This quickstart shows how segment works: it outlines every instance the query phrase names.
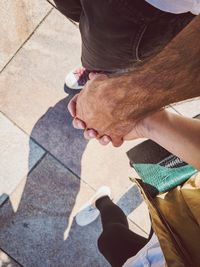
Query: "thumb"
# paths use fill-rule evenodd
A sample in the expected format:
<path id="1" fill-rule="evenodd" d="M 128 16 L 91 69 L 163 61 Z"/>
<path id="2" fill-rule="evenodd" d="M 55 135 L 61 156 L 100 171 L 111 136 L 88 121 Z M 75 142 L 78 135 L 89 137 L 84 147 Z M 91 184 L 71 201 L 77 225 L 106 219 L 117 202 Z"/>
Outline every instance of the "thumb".
<path id="1" fill-rule="evenodd" d="M 67 105 L 70 114 L 71 114 L 72 117 L 75 117 L 76 115 L 76 105 L 78 97 L 79 94 L 76 94 L 70 101 L 68 104 L 68 107 Z"/>
<path id="2" fill-rule="evenodd" d="M 112 136 L 111 141 L 112 139 L 112 143 L 114 147 L 120 147 L 123 143 L 123 138 L 120 136 Z"/>

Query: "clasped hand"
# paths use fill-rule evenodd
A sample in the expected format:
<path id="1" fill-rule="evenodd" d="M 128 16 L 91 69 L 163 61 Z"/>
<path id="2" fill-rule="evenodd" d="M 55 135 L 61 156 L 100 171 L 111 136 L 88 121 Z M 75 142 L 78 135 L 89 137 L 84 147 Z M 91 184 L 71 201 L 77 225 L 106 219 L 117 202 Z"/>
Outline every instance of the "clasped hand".
<path id="1" fill-rule="evenodd" d="M 116 78 L 108 78 L 106 75 L 90 73 L 90 79 L 81 92 L 71 99 L 68 105 L 69 112 L 73 118 L 73 126 L 78 129 L 84 129 L 84 138 L 89 139 L 95 138 L 99 140 L 100 144 L 105 145 L 109 144 L 111 142 L 116 147 L 121 146 L 124 140 L 138 138 L 140 135 L 137 130 L 136 123 L 130 119 L 130 105 L 126 101 L 126 90 L 120 82 L 118 82 Z"/>

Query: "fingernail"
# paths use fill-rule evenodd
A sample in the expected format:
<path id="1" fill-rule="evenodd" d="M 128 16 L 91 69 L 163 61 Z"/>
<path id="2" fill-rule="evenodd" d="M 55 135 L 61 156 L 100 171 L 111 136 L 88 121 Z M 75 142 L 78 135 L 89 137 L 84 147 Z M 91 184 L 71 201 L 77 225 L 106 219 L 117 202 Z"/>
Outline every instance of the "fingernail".
<path id="1" fill-rule="evenodd" d="M 106 136 L 103 138 L 104 142 L 109 142 L 110 140 L 110 138 Z"/>
<path id="2" fill-rule="evenodd" d="M 93 131 L 89 131 L 89 133 L 88 133 L 91 138 L 95 137 L 95 133 Z"/>
<path id="3" fill-rule="evenodd" d="M 81 122 L 78 122 L 78 126 L 80 129 L 84 129 L 85 128 Z"/>

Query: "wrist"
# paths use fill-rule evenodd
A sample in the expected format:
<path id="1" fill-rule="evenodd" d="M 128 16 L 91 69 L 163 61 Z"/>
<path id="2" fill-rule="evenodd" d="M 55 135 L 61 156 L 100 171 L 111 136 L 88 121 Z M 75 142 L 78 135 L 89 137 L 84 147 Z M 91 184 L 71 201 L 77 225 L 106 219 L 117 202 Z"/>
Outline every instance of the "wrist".
<path id="1" fill-rule="evenodd" d="M 162 125 L 166 123 L 166 121 L 168 118 L 168 113 L 166 110 L 163 110 L 156 112 L 149 115 L 142 120 L 139 126 L 139 131 L 143 138 L 147 138 L 153 140 L 154 140 L 154 137 L 160 132 Z"/>

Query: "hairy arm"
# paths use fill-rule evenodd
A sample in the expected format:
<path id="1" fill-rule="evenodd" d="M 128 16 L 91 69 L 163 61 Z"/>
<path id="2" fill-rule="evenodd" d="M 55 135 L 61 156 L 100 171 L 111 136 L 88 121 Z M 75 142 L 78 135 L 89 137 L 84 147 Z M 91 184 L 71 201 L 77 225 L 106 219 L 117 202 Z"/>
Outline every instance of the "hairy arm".
<path id="1" fill-rule="evenodd" d="M 173 40 L 170 43 L 163 51 L 143 66 L 134 72 L 127 75 L 127 77 L 118 78 L 122 81 L 127 79 L 128 85 L 131 90 L 127 94 L 127 98 L 134 101 L 134 91 L 136 87 L 138 88 L 137 93 L 142 89 L 144 94 L 138 106 L 142 105 L 142 109 L 138 108 L 134 109 L 131 115 L 134 119 L 144 115 L 150 111 L 155 110 L 172 103 L 200 96 L 200 16 L 198 16 Z"/>

